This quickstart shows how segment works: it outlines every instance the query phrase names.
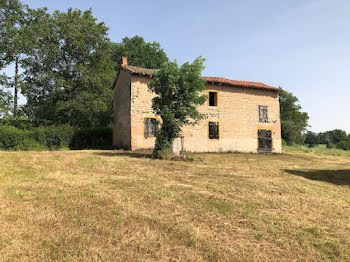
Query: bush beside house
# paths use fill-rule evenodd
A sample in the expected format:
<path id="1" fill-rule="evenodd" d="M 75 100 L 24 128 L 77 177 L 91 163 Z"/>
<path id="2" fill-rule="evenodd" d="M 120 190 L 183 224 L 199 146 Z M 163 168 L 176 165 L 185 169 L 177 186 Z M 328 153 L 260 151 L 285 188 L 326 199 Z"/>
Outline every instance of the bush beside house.
<path id="1" fill-rule="evenodd" d="M 112 129 L 110 128 L 76 129 L 68 126 L 40 127 L 29 129 L 20 129 L 13 126 L 0 125 L 0 149 L 5 150 L 57 150 L 66 148 L 75 150 L 90 149 L 111 149 L 112 141 Z"/>

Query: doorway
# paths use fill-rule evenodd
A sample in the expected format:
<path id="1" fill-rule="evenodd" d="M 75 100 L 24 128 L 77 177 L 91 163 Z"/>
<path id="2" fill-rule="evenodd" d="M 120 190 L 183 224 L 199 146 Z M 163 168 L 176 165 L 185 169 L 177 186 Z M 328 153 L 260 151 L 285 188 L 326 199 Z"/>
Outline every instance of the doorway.
<path id="1" fill-rule="evenodd" d="M 272 134 L 271 130 L 258 130 L 258 152 L 261 153 L 265 153 L 265 154 L 273 152 L 272 151 Z"/>

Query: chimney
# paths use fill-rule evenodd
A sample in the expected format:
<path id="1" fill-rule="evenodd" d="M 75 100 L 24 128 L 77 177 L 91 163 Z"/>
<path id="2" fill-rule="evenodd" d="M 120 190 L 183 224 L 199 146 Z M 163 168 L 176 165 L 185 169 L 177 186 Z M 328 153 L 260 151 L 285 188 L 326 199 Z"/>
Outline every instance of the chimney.
<path id="1" fill-rule="evenodd" d="M 128 65 L 127 58 L 126 56 L 122 56 L 122 66 L 127 66 Z"/>

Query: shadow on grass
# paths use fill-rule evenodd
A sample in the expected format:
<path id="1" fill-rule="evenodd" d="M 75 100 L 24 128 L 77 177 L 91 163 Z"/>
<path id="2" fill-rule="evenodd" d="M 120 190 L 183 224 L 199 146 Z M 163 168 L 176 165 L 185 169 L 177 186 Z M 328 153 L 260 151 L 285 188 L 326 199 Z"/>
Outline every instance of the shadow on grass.
<path id="1" fill-rule="evenodd" d="M 95 155 L 106 156 L 112 157 L 119 156 L 125 156 L 135 158 L 152 158 L 152 151 L 138 151 L 134 152 L 130 151 L 118 151 L 112 152 L 108 151 L 110 152 L 94 152 Z"/>
<path id="2" fill-rule="evenodd" d="M 337 185 L 346 185 L 350 186 L 350 169 L 342 169 L 338 170 L 284 170 L 288 173 L 299 176 L 309 179 L 318 181 L 322 181 L 330 183 Z"/>

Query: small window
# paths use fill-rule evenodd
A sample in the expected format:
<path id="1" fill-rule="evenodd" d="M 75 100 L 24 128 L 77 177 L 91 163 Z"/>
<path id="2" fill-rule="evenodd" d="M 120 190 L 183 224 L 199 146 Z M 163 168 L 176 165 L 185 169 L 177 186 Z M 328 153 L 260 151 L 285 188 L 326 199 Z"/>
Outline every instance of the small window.
<path id="1" fill-rule="evenodd" d="M 216 92 L 209 92 L 209 106 L 218 106 L 218 93 Z"/>
<path id="2" fill-rule="evenodd" d="M 219 122 L 209 122 L 209 139 L 219 139 Z"/>
<path id="3" fill-rule="evenodd" d="M 268 121 L 268 107 L 266 106 L 259 106 L 259 122 L 263 122 L 267 123 Z"/>
<path id="4" fill-rule="evenodd" d="M 158 130 L 158 127 L 157 122 L 155 118 L 145 118 L 144 121 L 144 135 L 146 138 L 149 137 L 155 137 Z"/>

